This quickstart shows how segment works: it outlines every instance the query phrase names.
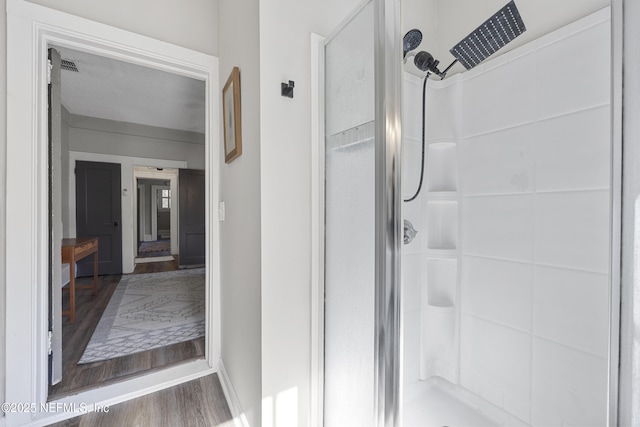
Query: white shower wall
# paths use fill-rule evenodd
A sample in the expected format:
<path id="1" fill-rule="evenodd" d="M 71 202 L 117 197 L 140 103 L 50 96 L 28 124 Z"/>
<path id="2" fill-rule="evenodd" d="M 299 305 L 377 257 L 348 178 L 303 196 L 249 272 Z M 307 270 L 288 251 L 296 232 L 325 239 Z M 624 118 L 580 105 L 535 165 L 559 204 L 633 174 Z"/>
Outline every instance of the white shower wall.
<path id="1" fill-rule="evenodd" d="M 414 242 L 404 247 L 405 382 L 418 381 L 425 343 L 432 339 L 443 341 L 424 325 L 425 305 L 420 303 L 428 292 L 434 256 L 459 263 L 454 302 L 457 320 L 453 334 L 459 334 L 455 375 L 446 377 L 531 425 L 605 425 L 607 412 L 609 291 L 610 71 L 610 12 L 607 8 L 462 74 L 440 82 L 430 82 L 428 90 L 427 144 L 454 143 L 457 157 L 457 191 L 437 194 L 424 190 L 420 200 L 404 205 L 404 217 L 412 221 L 419 233 Z M 404 197 L 415 191 L 419 175 L 421 82 L 412 76 L 405 77 L 404 142 Z M 448 251 L 435 251 L 429 247 L 430 233 L 443 231 L 433 225 L 428 206 L 439 199 L 459 202 L 459 224 L 444 227 L 459 227 L 458 245 Z"/>

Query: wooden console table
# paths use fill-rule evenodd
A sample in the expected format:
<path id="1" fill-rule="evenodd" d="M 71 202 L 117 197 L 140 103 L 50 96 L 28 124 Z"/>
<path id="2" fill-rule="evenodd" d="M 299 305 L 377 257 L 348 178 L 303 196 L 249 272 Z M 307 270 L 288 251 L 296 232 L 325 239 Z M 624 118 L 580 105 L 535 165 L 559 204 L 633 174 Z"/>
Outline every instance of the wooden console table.
<path id="1" fill-rule="evenodd" d="M 83 237 L 79 238 L 72 238 L 62 239 L 62 263 L 70 263 L 70 310 L 63 310 L 62 315 L 70 315 L 70 323 L 75 323 L 75 289 L 93 289 L 93 294 L 96 295 L 97 291 L 98 259 L 98 237 Z M 75 287 L 75 263 L 94 253 L 94 271 L 93 284 Z"/>

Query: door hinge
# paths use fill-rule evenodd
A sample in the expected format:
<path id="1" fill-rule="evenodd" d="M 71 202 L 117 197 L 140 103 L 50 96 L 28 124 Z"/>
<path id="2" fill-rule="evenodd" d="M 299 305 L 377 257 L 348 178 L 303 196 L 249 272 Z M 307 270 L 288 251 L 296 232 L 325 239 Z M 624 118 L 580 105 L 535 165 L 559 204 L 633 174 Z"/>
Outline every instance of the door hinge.
<path id="1" fill-rule="evenodd" d="M 49 58 L 48 60 L 47 63 L 47 84 L 51 84 L 51 78 L 53 66 L 52 62 Z"/>
<path id="2" fill-rule="evenodd" d="M 48 331 L 48 338 L 47 347 L 48 355 L 51 355 L 52 353 L 52 331 Z"/>

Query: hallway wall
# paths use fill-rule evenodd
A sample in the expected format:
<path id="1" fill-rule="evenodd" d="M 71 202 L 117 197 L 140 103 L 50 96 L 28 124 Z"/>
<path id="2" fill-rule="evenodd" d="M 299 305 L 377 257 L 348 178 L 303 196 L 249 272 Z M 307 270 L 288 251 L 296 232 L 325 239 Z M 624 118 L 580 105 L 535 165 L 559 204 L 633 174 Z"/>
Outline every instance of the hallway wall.
<path id="1" fill-rule="evenodd" d="M 218 56 L 218 0 L 189 0 L 177 2 L 172 0 L 114 0 L 105 2 L 80 0 L 26 0 L 33 3 L 52 8 L 77 16 L 123 29 L 215 56 Z"/>

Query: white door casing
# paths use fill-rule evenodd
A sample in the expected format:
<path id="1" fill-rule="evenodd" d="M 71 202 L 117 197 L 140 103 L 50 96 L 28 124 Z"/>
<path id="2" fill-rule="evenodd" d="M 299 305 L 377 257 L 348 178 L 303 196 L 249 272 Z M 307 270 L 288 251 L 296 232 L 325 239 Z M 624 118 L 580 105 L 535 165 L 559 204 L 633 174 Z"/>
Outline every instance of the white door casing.
<path id="1" fill-rule="evenodd" d="M 48 250 L 47 97 L 46 88 L 47 66 L 47 48 L 51 45 L 66 47 L 187 76 L 205 81 L 207 93 L 205 162 L 207 170 L 207 206 L 218 206 L 219 116 L 218 59 L 211 56 L 20 0 L 7 0 L 7 150 L 6 243 L 8 250 L 6 256 L 6 401 L 30 403 L 38 408 L 47 401 L 47 316 Z M 219 294 L 219 236 L 218 223 L 212 216 L 215 212 L 207 208 L 207 299 L 205 360 L 193 362 L 111 386 L 82 393 L 60 400 L 69 405 L 110 405 L 189 380 L 216 371 L 220 353 Z M 23 411 L 6 413 L 6 425 L 42 425 L 72 417 L 74 413 L 60 412 Z"/>

